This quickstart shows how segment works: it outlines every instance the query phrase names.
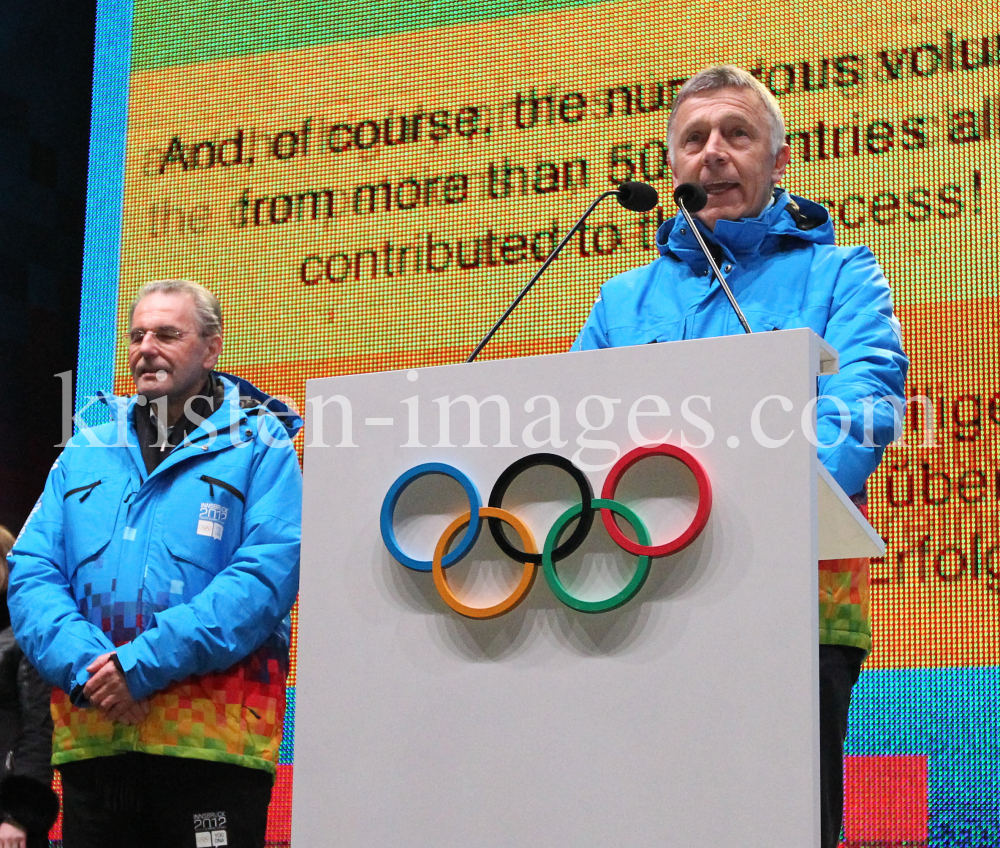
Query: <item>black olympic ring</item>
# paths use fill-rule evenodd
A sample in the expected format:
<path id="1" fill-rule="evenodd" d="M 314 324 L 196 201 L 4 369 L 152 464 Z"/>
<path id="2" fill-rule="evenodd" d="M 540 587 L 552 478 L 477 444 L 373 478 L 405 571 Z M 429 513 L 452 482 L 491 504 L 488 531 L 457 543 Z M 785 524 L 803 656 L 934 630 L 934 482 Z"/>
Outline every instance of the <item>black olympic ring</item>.
<path id="1" fill-rule="evenodd" d="M 559 561 L 573 554 L 585 541 L 592 527 L 595 513 L 591 506 L 593 491 L 586 474 L 567 458 L 551 453 L 541 453 L 523 457 L 513 463 L 500 475 L 490 494 L 488 504 L 490 508 L 503 509 L 503 499 L 511 483 L 523 472 L 535 467 L 546 465 L 558 468 L 569 474 L 577 485 L 581 496 L 581 513 L 575 529 L 566 540 L 551 553 L 552 561 Z M 539 553 L 530 553 L 518 550 L 509 542 L 503 531 L 503 522 L 498 518 L 490 516 L 487 520 L 493 538 L 504 554 L 517 562 L 529 562 L 540 566 L 543 562 L 543 555 Z"/>

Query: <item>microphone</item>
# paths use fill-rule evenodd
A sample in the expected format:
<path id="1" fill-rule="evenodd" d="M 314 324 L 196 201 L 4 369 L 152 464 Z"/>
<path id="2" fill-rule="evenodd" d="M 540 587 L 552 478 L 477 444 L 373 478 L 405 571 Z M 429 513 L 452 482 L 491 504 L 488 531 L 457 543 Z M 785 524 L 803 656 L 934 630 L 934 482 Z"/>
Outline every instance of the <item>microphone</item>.
<path id="1" fill-rule="evenodd" d="M 645 212 L 654 208 L 659 200 L 658 194 L 655 188 L 646 183 L 630 181 L 625 181 L 620 184 L 615 194 L 619 204 L 631 212 Z"/>
<path id="2" fill-rule="evenodd" d="M 631 211 L 642 212 L 652 209 L 658 203 L 658 194 L 652 186 L 644 183 L 627 181 L 620 184 L 618 189 L 606 191 L 595 199 L 569 232 L 550 253 L 538 270 L 467 359 L 467 363 L 474 361 L 478 355 L 549 266 L 554 261 L 573 235 L 580 229 L 591 212 L 607 197 L 614 196 L 623 207 Z"/>
<path id="3" fill-rule="evenodd" d="M 700 184 L 690 183 L 684 183 L 676 187 L 673 195 L 675 202 L 684 216 L 700 247 L 738 318 L 745 333 L 751 335 L 752 331 L 729 286 L 715 259 L 709 250 L 692 216 L 707 205 L 708 197 L 706 190 Z"/>
<path id="4" fill-rule="evenodd" d="M 675 202 L 679 207 L 683 204 L 687 211 L 694 214 L 702 210 L 707 205 L 708 197 L 707 192 L 701 184 L 689 183 L 684 183 L 676 188 L 673 195 Z"/>

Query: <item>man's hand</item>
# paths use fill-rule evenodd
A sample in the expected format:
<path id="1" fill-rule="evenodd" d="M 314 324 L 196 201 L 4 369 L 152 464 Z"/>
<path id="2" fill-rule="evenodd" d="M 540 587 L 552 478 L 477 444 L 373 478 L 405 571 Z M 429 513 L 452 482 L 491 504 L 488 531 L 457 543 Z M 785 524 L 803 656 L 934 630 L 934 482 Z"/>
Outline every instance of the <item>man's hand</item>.
<path id="1" fill-rule="evenodd" d="M 129 724 L 138 724 L 149 714 L 149 706 L 146 701 L 138 702 L 132 698 L 125 679 L 114 660 L 114 652 L 98 656 L 87 668 L 91 675 L 83 690 L 85 696 L 99 711 L 104 719 Z"/>

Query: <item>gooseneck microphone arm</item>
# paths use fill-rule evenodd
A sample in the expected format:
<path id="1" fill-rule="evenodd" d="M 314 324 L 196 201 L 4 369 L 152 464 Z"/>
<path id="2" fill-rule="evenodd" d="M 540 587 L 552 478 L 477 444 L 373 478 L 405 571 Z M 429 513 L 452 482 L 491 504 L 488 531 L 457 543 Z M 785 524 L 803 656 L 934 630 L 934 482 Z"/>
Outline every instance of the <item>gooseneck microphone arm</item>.
<path id="1" fill-rule="evenodd" d="M 591 204 L 573 227 L 550 253 L 538 270 L 466 360 L 467 364 L 474 360 L 554 260 L 576 232 L 580 229 L 593 210 L 605 199 L 610 196 L 616 196 L 621 204 L 632 211 L 647 211 L 655 206 L 658 201 L 657 193 L 651 186 L 641 183 L 625 182 L 617 189 L 607 191 L 598 196 Z"/>
<path id="2" fill-rule="evenodd" d="M 692 213 L 700 211 L 707 203 L 707 193 L 702 186 L 691 183 L 684 183 L 674 191 L 674 199 L 684 216 L 710 266 L 721 286 L 745 332 L 750 335 L 752 331 L 723 274 L 707 246 L 693 218 Z"/>
<path id="3" fill-rule="evenodd" d="M 605 198 L 617 194 L 612 190 L 603 193 L 594 200 L 583 215 L 574 226 L 551 252 L 537 271 L 466 360 L 467 363 L 474 361 L 478 355 L 488 343 L 513 311 L 527 294 L 549 266 L 557 257 L 561 251 L 571 238 L 580 228 L 591 213 Z"/>

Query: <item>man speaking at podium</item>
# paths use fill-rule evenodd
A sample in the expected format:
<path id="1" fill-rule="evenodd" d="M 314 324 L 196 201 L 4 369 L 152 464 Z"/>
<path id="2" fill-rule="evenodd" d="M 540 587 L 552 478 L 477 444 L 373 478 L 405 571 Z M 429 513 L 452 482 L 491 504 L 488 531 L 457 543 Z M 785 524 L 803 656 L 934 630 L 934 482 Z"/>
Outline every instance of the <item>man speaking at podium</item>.
<path id="1" fill-rule="evenodd" d="M 115 421 L 77 434 L 59 458 L 11 556 L 10 607 L 18 642 L 44 677 L 53 684 L 54 764 L 60 768 L 64 793 L 64 845 L 68 847 L 222 845 L 263 848 L 270 795 L 281 736 L 289 646 L 289 614 L 298 588 L 301 476 L 291 438 L 302 422 L 282 405 L 245 382 L 213 371 L 222 347 L 222 316 L 217 298 L 201 286 L 181 279 L 148 283 L 132 304 L 127 357 L 137 393 L 129 398 L 105 398 Z"/>
<path id="2" fill-rule="evenodd" d="M 850 431 L 840 443 L 841 419 L 835 400 L 821 400 L 817 407 L 817 439 L 820 459 L 840 485 L 864 510 L 866 481 L 898 431 L 907 365 L 887 281 L 867 247 L 837 247 L 826 208 L 777 188 L 791 157 L 781 112 L 772 94 L 749 73 L 731 66 L 713 66 L 698 73 L 683 86 L 673 103 L 668 128 L 669 160 L 675 183 L 702 186 L 708 201 L 696 215 L 699 229 L 754 332 L 776 329 L 811 328 L 840 352 L 840 372 L 820 380 L 820 394 L 842 400 L 851 411 Z M 572 349 L 581 350 L 727 335 L 744 331 L 685 218 L 680 214 L 660 227 L 656 240 L 660 258 L 607 281 Z M 843 817 L 843 753 L 851 691 L 871 642 L 868 559 L 819 562 L 821 806 L 822 848 L 833 848 L 838 843 Z"/>

